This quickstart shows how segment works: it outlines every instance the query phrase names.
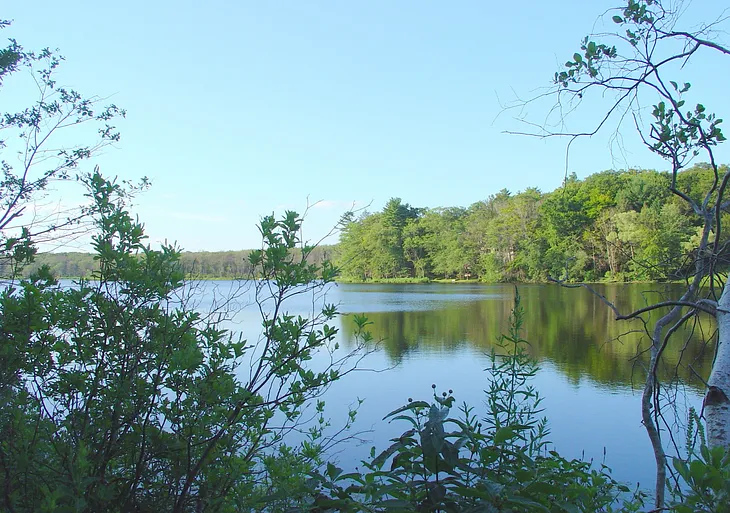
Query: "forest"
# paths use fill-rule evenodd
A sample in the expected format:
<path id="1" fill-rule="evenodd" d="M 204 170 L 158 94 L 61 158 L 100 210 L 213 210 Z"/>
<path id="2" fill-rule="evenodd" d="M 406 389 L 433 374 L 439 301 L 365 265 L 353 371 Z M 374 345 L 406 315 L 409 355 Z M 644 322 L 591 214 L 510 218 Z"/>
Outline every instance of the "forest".
<path id="1" fill-rule="evenodd" d="M 533 187 L 514 194 L 504 189 L 468 207 L 418 208 L 393 197 L 379 213 L 362 212 L 356 219 L 352 213 L 343 227 L 338 245 L 312 248 L 307 261 L 318 264 L 332 258 L 341 270 L 340 280 L 349 282 L 388 281 L 475 280 L 486 282 L 544 282 L 550 278 L 572 282 L 613 282 L 682 280 L 684 267 L 682 262 L 696 243 L 702 228 L 698 218 L 689 215 L 687 203 L 670 193 L 671 173 L 651 170 L 611 171 L 593 174 L 582 180 L 571 174 L 560 188 L 546 194 Z M 233 279 L 253 277 L 248 258 L 250 249 L 214 252 L 181 252 L 181 264 L 189 277 L 200 279 Z M 25 270 L 30 273 L 42 265 L 48 265 L 53 275 L 59 277 L 89 277 L 97 268 L 97 262 L 90 253 L 47 253 L 38 256 L 34 264 Z M 676 178 L 680 188 L 699 198 L 712 182 L 714 175 L 709 165 L 700 163 L 679 173 Z"/>
<path id="2" fill-rule="evenodd" d="M 671 193 L 672 174 L 651 170 L 601 171 L 581 180 L 571 173 L 558 189 L 548 193 L 532 188 L 513 194 L 505 189 L 468 207 L 426 208 L 413 207 L 398 198 L 391 198 L 381 212 L 362 214 L 344 227 L 337 250 L 337 259 L 345 281 L 468 279 L 490 282 L 540 282 L 552 279 L 572 282 L 681 280 L 687 270 L 684 260 L 702 232 L 701 219 L 692 216 L 687 203 Z M 699 201 L 715 179 L 711 166 L 699 163 L 676 174 L 677 186 Z"/>

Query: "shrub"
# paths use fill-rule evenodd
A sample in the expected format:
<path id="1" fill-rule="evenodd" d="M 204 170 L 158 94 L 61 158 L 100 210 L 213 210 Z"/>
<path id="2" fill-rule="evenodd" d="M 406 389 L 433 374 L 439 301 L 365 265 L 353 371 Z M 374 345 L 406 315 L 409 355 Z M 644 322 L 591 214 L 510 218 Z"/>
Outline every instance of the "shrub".
<path id="1" fill-rule="evenodd" d="M 97 231 L 92 240 L 99 267 L 92 280 L 81 280 L 72 287 L 60 287 L 43 267 L 29 278 L 6 288 L 0 295 L 0 472 L 4 479 L 0 502 L 6 511 L 253 511 L 297 501 L 296 493 L 308 494 L 302 474 L 315 468 L 319 461 L 324 422 L 321 401 L 316 406 L 318 421 L 298 447 L 286 446 L 284 435 L 301 424 L 303 409 L 346 370 L 347 357 L 334 357 L 316 371 L 310 361 L 318 351 L 334 352 L 337 329 L 328 323 L 338 314 L 335 306 L 324 303 L 312 317 L 289 315 L 284 308 L 289 297 L 322 289 L 335 278 L 335 269 L 327 263 L 319 266 L 306 263 L 307 248 L 297 239 L 301 220 L 290 211 L 280 221 L 268 216 L 261 221 L 262 249 L 251 253 L 250 264 L 264 280 L 256 282 L 255 296 L 262 312 L 262 336 L 250 343 L 185 305 L 179 294 L 185 284 L 177 247 L 167 245 L 155 250 L 144 244 L 144 227 L 126 212 L 124 189 L 95 173 L 87 182 Z M 276 493 L 285 487 L 286 497 Z"/>

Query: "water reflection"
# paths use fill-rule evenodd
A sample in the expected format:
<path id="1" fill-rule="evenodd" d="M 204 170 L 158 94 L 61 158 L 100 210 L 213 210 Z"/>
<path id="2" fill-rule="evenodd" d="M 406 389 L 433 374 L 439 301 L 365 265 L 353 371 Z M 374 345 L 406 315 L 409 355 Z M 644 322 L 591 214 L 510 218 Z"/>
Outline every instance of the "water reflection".
<path id="1" fill-rule="evenodd" d="M 344 313 L 365 313 L 372 322 L 371 331 L 376 340 L 382 340 L 382 348 L 395 365 L 412 354 L 457 352 L 465 348 L 489 353 L 500 333 L 506 332 L 515 288 L 505 285 L 445 285 L 341 285 L 341 307 Z M 575 384 L 587 378 L 606 387 L 626 387 L 642 383 L 649 342 L 641 320 L 616 321 L 613 312 L 600 299 L 583 288 L 567 289 L 552 285 L 526 285 L 518 287 L 525 312 L 524 337 L 531 342 L 530 351 L 539 361 L 548 362 Z M 705 315 L 690 322 L 690 327 L 674 336 L 665 350 L 665 363 L 661 370 L 663 380 L 675 376 L 699 389 L 701 384 L 694 375 L 708 376 L 713 350 L 705 342 L 714 331 L 714 321 Z M 596 286 L 597 290 L 624 313 L 670 296 L 677 297 L 678 287 L 638 284 Z M 349 318 L 343 322 L 345 342 L 352 343 L 354 323 Z"/>
<path id="2" fill-rule="evenodd" d="M 427 285 L 340 285 L 329 288 L 325 301 L 338 304 L 344 315 L 335 322 L 340 331 L 341 351 L 347 351 L 353 344 L 352 313 L 366 313 L 373 323 L 370 327 L 375 339 L 383 340 L 378 349 L 359 363 L 360 370 L 344 376 L 325 395 L 327 413 L 337 427 L 348 416 L 348 408 L 364 398 L 352 433 L 366 431 L 367 444 L 347 443 L 339 447 L 342 452 L 335 456 L 343 468 L 352 469 L 369 454 L 371 444 L 382 450 L 408 426 L 380 421 L 388 412 L 404 404 L 408 397 L 429 399 L 432 383 L 454 390 L 458 402 L 464 401 L 479 411 L 483 404 L 488 360 L 483 354 L 490 351 L 500 333 L 506 332 L 515 288 L 508 285 L 431 284 Z M 563 456 L 607 461 L 618 480 L 652 486 L 654 469 L 651 447 L 641 424 L 639 402 L 644 358 L 632 358 L 649 346 L 641 321 L 616 322 L 609 308 L 585 289 L 566 289 L 553 285 L 520 285 L 525 313 L 524 337 L 530 341 L 532 354 L 541 360 L 541 370 L 532 382 L 544 398 L 543 405 L 551 427 L 550 439 Z M 261 314 L 254 302 L 252 282 L 200 282 L 195 307 L 203 313 L 227 310 L 223 326 L 244 335 L 253 345 L 261 334 Z M 665 379 L 683 355 L 680 378 L 691 379 L 690 363 L 698 374 L 708 376 L 713 351 L 703 343 L 715 329 L 712 319 L 699 319 L 694 333 L 686 331 L 672 340 L 666 351 L 666 366 L 661 370 Z M 599 285 L 598 290 L 624 312 L 678 294 L 678 288 L 643 285 Z M 285 310 L 291 314 L 311 315 L 324 299 L 305 294 L 287 300 Z M 681 418 L 690 405 L 701 409 L 701 385 L 694 381 L 678 406 Z M 672 428 L 681 441 L 683 419 L 678 417 Z"/>

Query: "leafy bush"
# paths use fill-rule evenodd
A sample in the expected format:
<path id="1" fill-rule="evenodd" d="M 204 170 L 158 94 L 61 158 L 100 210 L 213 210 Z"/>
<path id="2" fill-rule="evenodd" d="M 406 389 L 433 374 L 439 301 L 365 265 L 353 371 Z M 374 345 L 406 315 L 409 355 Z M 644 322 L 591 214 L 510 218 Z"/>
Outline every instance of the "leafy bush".
<path id="1" fill-rule="evenodd" d="M 730 455 L 725 447 L 717 447 L 709 448 L 705 445 L 701 445 L 700 456 L 687 461 L 677 458 L 673 459 L 673 465 L 681 479 L 683 485 L 675 489 L 675 495 L 679 501 L 671 508 L 678 513 L 696 513 L 730 511 Z"/>
<path id="2" fill-rule="evenodd" d="M 673 458 L 672 464 L 678 478 L 675 483 L 668 483 L 673 494 L 674 503 L 671 510 L 680 513 L 696 513 L 730 511 L 730 454 L 725 447 L 716 447 L 710 448 L 706 445 L 705 428 L 703 421 L 694 408 L 690 406 L 686 431 L 686 441 L 687 459 Z M 696 448 L 699 444 L 699 454 Z"/>
<path id="3" fill-rule="evenodd" d="M 73 287 L 60 287 L 45 268 L 0 292 L 0 473 L 4 477 L 0 503 L 5 511 L 240 511 L 287 507 L 309 491 L 302 476 L 319 464 L 323 431 L 322 402 L 315 405 L 319 420 L 297 448 L 285 445 L 284 435 L 301 424 L 303 409 L 346 369 L 347 358 L 334 356 L 318 369 L 309 362 L 318 351 L 335 351 L 337 329 L 328 323 L 338 314 L 334 305 L 324 304 L 310 318 L 286 314 L 285 301 L 292 296 L 320 290 L 335 278 L 333 266 L 309 264 L 298 237 L 301 220 L 291 211 L 280 221 L 268 216 L 261 221 L 263 248 L 250 254 L 250 265 L 267 280 L 256 281 L 255 296 L 262 313 L 262 336 L 251 343 L 221 328 L 214 320 L 191 309 L 180 299 L 184 284 L 178 249 L 170 245 L 154 250 L 144 244 L 144 227 L 126 212 L 124 189 L 96 174 L 86 180 L 97 230 L 92 240 L 100 268 L 91 281 L 80 281 Z"/>

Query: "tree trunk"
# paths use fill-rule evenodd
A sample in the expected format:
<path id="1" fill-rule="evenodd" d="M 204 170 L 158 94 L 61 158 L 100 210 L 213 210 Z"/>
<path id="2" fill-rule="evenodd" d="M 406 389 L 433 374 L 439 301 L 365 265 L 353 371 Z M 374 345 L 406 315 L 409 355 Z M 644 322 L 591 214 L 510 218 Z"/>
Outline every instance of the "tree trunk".
<path id="1" fill-rule="evenodd" d="M 716 315 L 718 327 L 718 336 L 716 356 L 708 382 L 708 387 L 703 404 L 705 417 L 707 422 L 708 444 L 711 447 L 719 446 L 730 447 L 730 392 L 730 280 L 725 286 L 719 301 Z"/>
<path id="2" fill-rule="evenodd" d="M 656 466 L 655 492 L 654 503 L 656 510 L 661 510 L 665 507 L 666 477 L 666 466 L 667 460 L 658 426 L 655 420 L 654 399 L 657 388 L 657 370 L 663 348 L 662 340 L 663 330 L 679 316 L 680 308 L 676 306 L 657 321 L 654 327 L 651 339 L 652 344 L 650 355 L 651 355 L 641 402 L 642 421 L 649 437 L 654 454 Z M 688 290 L 681 300 L 686 300 L 690 293 Z"/>

